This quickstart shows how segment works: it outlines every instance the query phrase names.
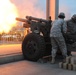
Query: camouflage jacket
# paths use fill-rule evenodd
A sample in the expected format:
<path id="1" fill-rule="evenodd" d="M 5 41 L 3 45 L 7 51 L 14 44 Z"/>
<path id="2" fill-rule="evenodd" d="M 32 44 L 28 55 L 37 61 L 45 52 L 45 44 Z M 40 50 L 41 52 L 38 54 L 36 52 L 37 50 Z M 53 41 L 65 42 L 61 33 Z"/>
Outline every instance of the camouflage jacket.
<path id="1" fill-rule="evenodd" d="M 63 20 L 65 19 L 57 19 L 59 20 L 54 20 L 56 21 L 52 22 L 52 26 L 50 32 L 50 37 L 59 37 L 63 36 L 62 31 L 65 33 L 67 32 L 67 25 L 65 21 Z"/>
<path id="2" fill-rule="evenodd" d="M 71 19 L 67 21 L 67 29 L 68 29 L 67 33 L 72 34 L 76 34 L 76 25 L 75 21 L 74 23 Z"/>

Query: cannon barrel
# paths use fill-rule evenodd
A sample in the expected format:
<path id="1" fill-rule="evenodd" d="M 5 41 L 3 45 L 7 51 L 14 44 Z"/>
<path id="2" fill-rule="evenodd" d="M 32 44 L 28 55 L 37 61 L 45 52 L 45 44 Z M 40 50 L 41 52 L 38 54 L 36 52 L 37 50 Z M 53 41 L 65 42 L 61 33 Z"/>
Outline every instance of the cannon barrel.
<path id="1" fill-rule="evenodd" d="M 21 18 L 16 18 L 17 21 L 26 22 L 28 20 Z"/>
<path id="2" fill-rule="evenodd" d="M 30 16 L 26 16 L 27 19 L 32 20 L 38 21 L 41 22 L 49 22 L 47 20 L 43 19 L 37 18 Z"/>

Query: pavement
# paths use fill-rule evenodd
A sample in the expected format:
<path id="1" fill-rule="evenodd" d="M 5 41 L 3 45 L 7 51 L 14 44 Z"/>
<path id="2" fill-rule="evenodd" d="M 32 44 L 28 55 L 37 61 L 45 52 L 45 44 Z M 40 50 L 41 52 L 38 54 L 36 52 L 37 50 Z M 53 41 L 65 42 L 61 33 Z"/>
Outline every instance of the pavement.
<path id="1" fill-rule="evenodd" d="M 76 71 L 67 70 L 59 68 L 59 66 L 57 62 L 56 64 L 44 63 L 44 64 L 36 62 L 32 62 L 24 60 L 25 61 L 20 61 L 7 64 L 1 65 L 0 66 L 0 75 L 76 75 Z"/>

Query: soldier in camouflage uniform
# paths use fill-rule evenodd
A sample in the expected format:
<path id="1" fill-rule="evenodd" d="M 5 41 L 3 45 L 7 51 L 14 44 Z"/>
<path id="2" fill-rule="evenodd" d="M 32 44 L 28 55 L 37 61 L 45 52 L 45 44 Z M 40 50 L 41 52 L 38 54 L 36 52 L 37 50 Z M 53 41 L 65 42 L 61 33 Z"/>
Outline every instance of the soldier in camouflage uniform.
<path id="1" fill-rule="evenodd" d="M 74 14 L 71 19 L 67 21 L 67 27 L 68 29 L 67 34 L 72 35 L 76 35 L 76 14 Z"/>
<path id="2" fill-rule="evenodd" d="M 51 40 L 52 48 L 52 59 L 51 63 L 55 63 L 55 58 L 58 47 L 59 47 L 59 48 L 61 51 L 64 57 L 68 56 L 67 55 L 67 50 L 65 40 L 63 36 L 62 32 L 66 33 L 67 29 L 67 25 L 65 21 L 64 22 L 65 14 L 64 13 L 60 13 L 58 17 L 59 19 L 54 21 L 53 23 L 52 21 L 52 25 L 50 33 Z"/>

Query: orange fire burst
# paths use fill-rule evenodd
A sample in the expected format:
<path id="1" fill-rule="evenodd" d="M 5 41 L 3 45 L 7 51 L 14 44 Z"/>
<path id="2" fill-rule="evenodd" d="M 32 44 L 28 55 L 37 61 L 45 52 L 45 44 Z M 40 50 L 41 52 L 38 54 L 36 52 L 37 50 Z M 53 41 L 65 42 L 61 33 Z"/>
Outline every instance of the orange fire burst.
<path id="1" fill-rule="evenodd" d="M 16 25 L 16 20 L 15 19 L 18 15 L 17 9 L 13 3 L 12 4 L 10 0 L 0 0 L 0 33 L 4 32 L 7 33 L 11 30 L 12 27 Z"/>

